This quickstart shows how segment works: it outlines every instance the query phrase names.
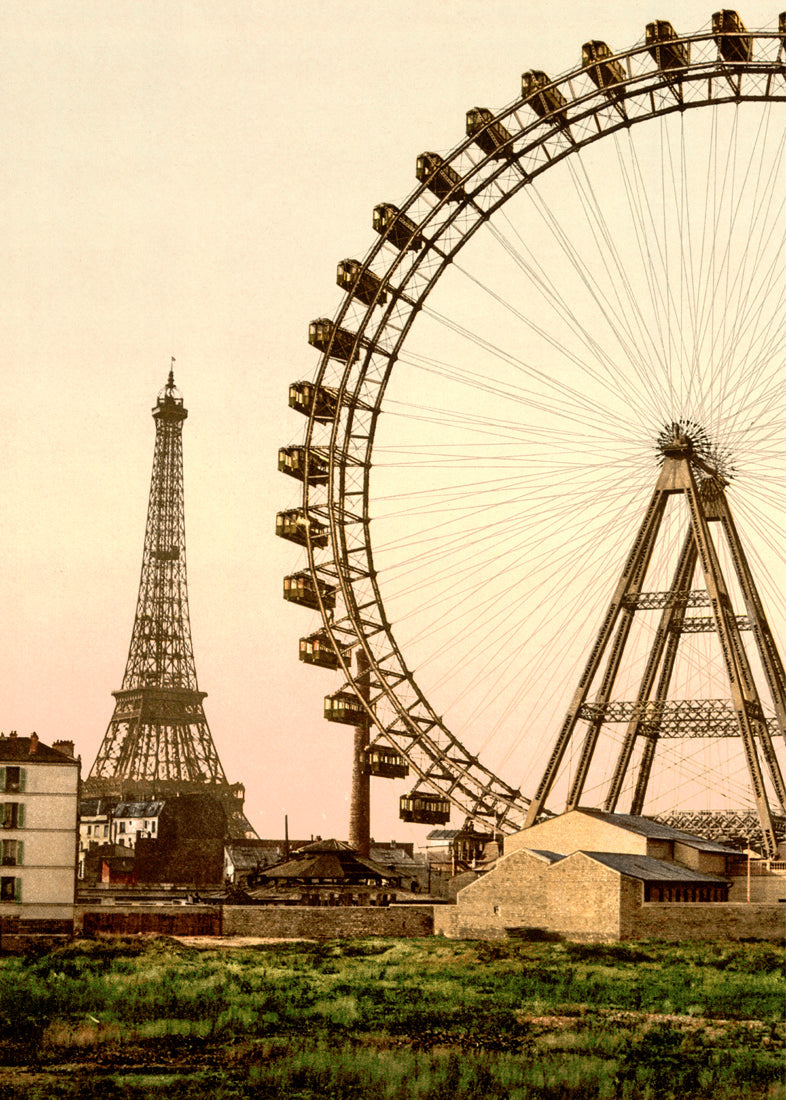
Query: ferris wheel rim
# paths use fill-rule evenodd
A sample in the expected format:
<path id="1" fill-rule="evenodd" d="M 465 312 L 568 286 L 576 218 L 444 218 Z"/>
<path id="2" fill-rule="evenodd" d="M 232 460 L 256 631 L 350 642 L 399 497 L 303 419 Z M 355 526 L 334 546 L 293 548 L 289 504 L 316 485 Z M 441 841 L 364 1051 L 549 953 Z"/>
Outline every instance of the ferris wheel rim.
<path id="1" fill-rule="evenodd" d="M 677 70 L 657 66 L 639 72 L 634 66 L 651 52 L 646 42 L 603 59 L 625 66 L 625 79 L 612 87 L 587 88 L 594 62 L 581 65 L 498 111 L 490 112 L 484 133 L 517 119 L 518 131 L 510 130 L 507 144 L 516 156 L 501 157 L 496 149 L 474 160 L 478 134 L 469 135 L 441 160 L 441 168 L 466 165 L 451 189 L 433 202 L 429 176 L 394 211 L 398 226 L 413 222 L 408 244 L 394 247 L 386 268 L 379 258 L 391 243 L 388 233 L 381 233 L 361 262 L 359 279 L 370 271 L 379 283 L 364 312 L 354 288 L 348 290 L 331 322 L 335 329 L 322 353 L 313 385 L 322 387 L 335 371 L 335 331 L 355 311 L 354 335 L 336 391 L 336 410 L 327 444 L 319 442 L 319 425 L 311 410 L 303 440 L 306 469 L 302 497 L 303 515 L 327 521 L 331 549 L 323 554 L 307 532 L 308 569 L 315 581 L 337 582 L 345 613 L 337 619 L 316 588 L 324 628 L 335 648 L 348 690 L 358 688 L 349 650 L 360 645 L 370 664 L 374 692 L 369 702 L 357 693 L 378 734 L 406 756 L 422 784 L 443 794 L 469 818 L 494 817 L 501 832 L 519 827 L 515 815 L 524 813 L 529 800 L 480 762 L 435 714 L 397 644 L 377 580 L 371 534 L 369 474 L 376 430 L 388 382 L 410 329 L 427 298 L 457 254 L 509 199 L 542 173 L 596 141 L 618 131 L 671 113 L 727 103 L 786 101 L 786 81 L 777 89 L 774 78 L 784 76 L 784 35 L 779 31 L 748 31 L 752 52 L 763 43 L 775 46 L 775 57 L 730 63 L 722 58 L 716 34 L 705 32 L 676 38 L 686 48 L 716 46 L 716 60 L 690 60 Z M 325 455 L 329 469 L 325 500 L 321 503 L 308 480 L 308 463 L 312 452 Z M 603 127 L 598 119 L 638 96 L 650 97 L 652 110 Z M 539 95 L 557 90 L 566 102 L 527 120 L 522 128 L 518 117 Z M 684 89 L 696 87 L 706 81 L 707 96 L 685 102 Z M 365 418 L 362 446 L 353 448 L 353 429 L 361 413 Z M 597 131 L 576 142 L 570 127 L 594 124 Z M 381 698 L 392 710 L 394 722 L 380 722 L 377 704 Z M 363 583 L 370 590 L 376 618 L 356 592 Z M 536 171 L 524 171 L 522 160 L 544 156 Z M 375 646 L 380 635 L 386 642 L 388 668 Z M 482 207 L 479 198 L 496 187 L 498 198 Z M 457 222 L 471 210 L 475 219 L 462 231 Z M 384 342 L 395 321 L 399 330 L 390 347 Z M 421 274 L 426 273 L 419 295 L 409 292 Z M 743 88 L 748 77 L 762 80 L 758 87 Z M 448 248 L 440 244 L 453 231 L 457 237 Z M 581 79 L 585 90 L 579 97 L 572 93 Z M 401 701 L 405 685 L 415 702 Z M 387 360 L 380 376 L 375 356 Z M 384 277 L 375 276 L 375 263 L 384 268 Z M 397 315 L 403 301 L 408 312 Z M 411 219 L 423 206 L 426 214 Z M 569 122 L 560 125 L 561 112 Z M 361 558 L 366 568 L 353 564 Z"/>

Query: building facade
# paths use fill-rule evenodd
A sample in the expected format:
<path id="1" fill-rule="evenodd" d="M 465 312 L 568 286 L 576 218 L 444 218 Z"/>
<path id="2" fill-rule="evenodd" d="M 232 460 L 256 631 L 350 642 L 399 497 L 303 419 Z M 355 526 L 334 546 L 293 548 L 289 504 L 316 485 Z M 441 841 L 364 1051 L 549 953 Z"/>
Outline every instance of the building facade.
<path id="1" fill-rule="evenodd" d="M 13 733 L 0 736 L 0 820 L 2 824 L 2 865 L 0 879 L 0 929 L 4 933 L 67 932 L 72 929 L 76 883 L 80 762 L 73 756 L 73 743 L 61 741 L 50 747 L 42 743 L 34 732 L 26 738 Z"/>
<path id="2" fill-rule="evenodd" d="M 435 930 L 450 937 L 498 938 L 533 928 L 572 940 L 611 941 L 651 937 L 666 939 L 718 938 L 782 938 L 786 928 L 786 906 L 778 902 L 753 904 L 732 898 L 739 853 L 718 843 L 671 828 L 644 817 L 578 809 L 541 822 L 505 839 L 505 852 L 492 869 L 459 891 L 456 906 L 435 911 Z"/>

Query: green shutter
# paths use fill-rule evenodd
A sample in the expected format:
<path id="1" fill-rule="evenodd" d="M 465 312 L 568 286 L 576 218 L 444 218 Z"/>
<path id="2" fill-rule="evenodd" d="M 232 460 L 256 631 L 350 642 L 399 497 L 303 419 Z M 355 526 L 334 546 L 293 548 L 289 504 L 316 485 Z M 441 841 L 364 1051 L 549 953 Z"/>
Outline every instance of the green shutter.
<path id="1" fill-rule="evenodd" d="M 23 851 L 24 845 L 22 841 L 17 841 L 16 850 L 16 863 L 21 866 L 23 862 Z"/>
<path id="2" fill-rule="evenodd" d="M 19 803 L 17 807 L 17 828 L 24 828 L 24 814 L 25 808 L 24 804 Z"/>
<path id="3" fill-rule="evenodd" d="M 0 802 L 0 828 L 4 827 L 6 823 L 6 812 L 5 803 Z"/>
<path id="4" fill-rule="evenodd" d="M 18 876 L 15 880 L 15 902 L 21 902 L 22 898 L 22 880 Z"/>
<path id="5" fill-rule="evenodd" d="M 26 770 L 25 768 L 20 768 L 19 792 L 23 792 L 25 790 Z"/>
<path id="6" fill-rule="evenodd" d="M 1 788 L 4 792 L 6 788 L 6 769 L 3 765 L 0 769 L 0 790 Z"/>

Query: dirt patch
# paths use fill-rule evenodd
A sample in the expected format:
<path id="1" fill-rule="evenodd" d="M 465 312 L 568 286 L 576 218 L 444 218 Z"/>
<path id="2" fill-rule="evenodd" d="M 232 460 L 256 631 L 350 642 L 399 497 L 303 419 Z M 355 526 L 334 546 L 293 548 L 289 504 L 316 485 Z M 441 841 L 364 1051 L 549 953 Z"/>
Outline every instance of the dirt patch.
<path id="1" fill-rule="evenodd" d="M 318 941 L 306 939 L 302 937 L 265 937 L 243 936 L 176 936 L 171 938 L 182 944 L 199 950 L 210 949 L 254 947 L 284 942 L 297 943 L 314 943 Z"/>

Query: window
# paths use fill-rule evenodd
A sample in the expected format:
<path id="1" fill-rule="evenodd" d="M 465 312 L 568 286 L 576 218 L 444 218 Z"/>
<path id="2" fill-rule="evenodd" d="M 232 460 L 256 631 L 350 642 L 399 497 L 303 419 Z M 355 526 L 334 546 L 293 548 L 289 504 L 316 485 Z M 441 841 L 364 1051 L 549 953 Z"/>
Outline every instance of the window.
<path id="1" fill-rule="evenodd" d="M 124 822 L 120 822 L 119 825 L 119 829 L 120 833 L 125 833 L 126 829 L 126 823 Z"/>
<path id="2" fill-rule="evenodd" d="M 3 875 L 0 879 L 0 901 L 5 902 L 13 902 L 21 900 L 21 879 Z"/>
<path id="3" fill-rule="evenodd" d="M 15 840 L 4 840 L 2 843 L 2 866 L 13 866 L 21 863 L 22 859 L 22 842 Z"/>
<path id="4" fill-rule="evenodd" d="M 0 824 L 4 828 L 9 829 L 22 828 L 24 819 L 24 808 L 23 804 L 13 802 L 9 802 L 1 805 Z"/>
<path id="5" fill-rule="evenodd" d="M 5 779 L 4 788 L 6 792 L 18 792 L 23 789 L 24 779 L 24 774 L 23 769 L 19 766 L 9 765 L 4 768 L 5 774 Z"/>
<path id="6" fill-rule="evenodd" d="M 92 827 L 89 823 L 86 827 L 86 831 L 88 837 L 92 835 Z"/>

